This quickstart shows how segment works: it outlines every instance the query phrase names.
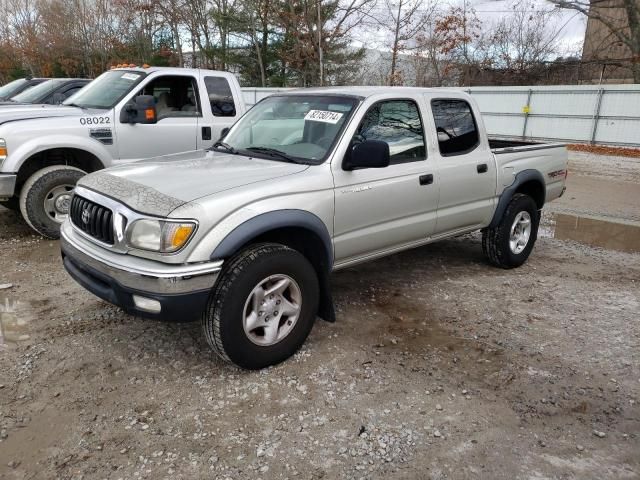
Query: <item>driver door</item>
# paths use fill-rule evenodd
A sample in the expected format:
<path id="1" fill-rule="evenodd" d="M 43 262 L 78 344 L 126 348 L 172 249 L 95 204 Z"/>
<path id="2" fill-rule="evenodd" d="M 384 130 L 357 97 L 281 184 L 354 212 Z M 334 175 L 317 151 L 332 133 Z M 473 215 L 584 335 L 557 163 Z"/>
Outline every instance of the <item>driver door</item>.
<path id="1" fill-rule="evenodd" d="M 194 77 L 183 75 L 166 75 L 155 78 L 138 91 L 136 95 L 152 95 L 156 101 L 157 123 L 153 124 L 136 124 L 120 123 L 119 119 L 120 111 L 116 112 L 116 131 L 119 156 L 121 162 L 129 162 L 146 158 L 194 150 L 197 148 L 197 141 L 198 125 L 202 116 L 197 88 L 197 82 Z"/>
<path id="2" fill-rule="evenodd" d="M 383 254 L 406 245 L 425 241 L 435 229 L 438 191 L 433 184 L 435 174 L 433 162 L 427 159 L 424 126 L 416 100 L 399 99 L 377 102 L 370 107 L 357 128 L 353 141 L 382 140 L 389 144 L 391 157 L 390 165 L 385 168 L 372 168 L 349 171 L 342 170 L 342 158 L 332 166 L 335 185 L 335 204 L 334 243 L 336 264 L 345 263 Z"/>

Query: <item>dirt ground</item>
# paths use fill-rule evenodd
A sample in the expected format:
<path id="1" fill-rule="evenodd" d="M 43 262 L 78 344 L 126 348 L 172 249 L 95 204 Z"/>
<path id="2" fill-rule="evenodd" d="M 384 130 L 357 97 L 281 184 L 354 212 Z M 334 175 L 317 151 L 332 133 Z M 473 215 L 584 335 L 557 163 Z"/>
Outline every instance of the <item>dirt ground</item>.
<path id="1" fill-rule="evenodd" d="M 640 253 L 625 253 L 554 238 L 554 213 L 622 218 L 631 224 L 640 218 L 640 160 L 572 153 L 568 193 L 546 208 L 544 233 L 525 266 L 508 271 L 491 268 L 483 259 L 478 235 L 463 236 L 336 273 L 333 279 L 339 320 L 334 325 L 319 320 L 303 350 L 282 365 L 257 372 L 242 371 L 221 362 L 208 350 L 197 324 L 164 323 L 132 317 L 90 295 L 67 276 L 60 263 L 58 243 L 39 239 L 12 212 L 0 209 L 0 318 L 3 330 L 0 346 L 0 479 L 198 479 L 332 479 L 336 478 L 437 479 L 639 479 L 640 470 Z"/>

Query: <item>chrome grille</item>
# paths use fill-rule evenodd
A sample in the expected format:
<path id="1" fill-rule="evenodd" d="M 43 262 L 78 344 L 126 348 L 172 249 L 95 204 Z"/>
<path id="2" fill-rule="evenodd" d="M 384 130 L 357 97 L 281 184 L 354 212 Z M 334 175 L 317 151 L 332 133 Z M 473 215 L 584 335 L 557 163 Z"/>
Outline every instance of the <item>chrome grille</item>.
<path id="1" fill-rule="evenodd" d="M 72 200 L 70 210 L 70 215 L 72 223 L 78 228 L 90 236 L 110 245 L 114 245 L 113 216 L 113 212 L 109 209 L 94 202 L 88 200 L 76 194 Z"/>

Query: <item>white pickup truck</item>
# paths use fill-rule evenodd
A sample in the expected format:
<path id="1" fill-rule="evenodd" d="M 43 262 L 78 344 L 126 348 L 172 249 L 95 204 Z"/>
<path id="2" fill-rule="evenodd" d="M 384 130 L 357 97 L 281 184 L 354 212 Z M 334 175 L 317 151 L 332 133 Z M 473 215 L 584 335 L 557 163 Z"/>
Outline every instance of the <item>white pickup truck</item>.
<path id="1" fill-rule="evenodd" d="M 67 217 L 71 193 L 78 179 L 86 174 L 107 167 L 155 156 L 207 148 L 218 138 L 225 127 L 229 127 L 246 111 L 238 80 L 230 73 L 205 70 L 149 67 L 145 68 L 118 68 L 106 72 L 59 106 L 47 105 L 24 105 L 0 108 L 0 205 L 20 211 L 30 226 L 46 237 L 57 238 L 61 222 Z M 145 107 L 154 106 L 154 116 L 145 116 Z"/>
<path id="2" fill-rule="evenodd" d="M 74 279 L 98 296 L 134 314 L 176 320 L 201 319 L 204 333 L 212 349 L 225 359 L 247 368 L 260 368 L 285 360 L 303 344 L 317 315 L 329 320 L 335 319 L 329 281 L 334 270 L 463 233 L 482 230 L 482 247 L 490 263 L 508 269 L 525 263 L 536 241 L 541 208 L 564 192 L 568 151 L 561 145 L 491 142 L 487 137 L 478 109 L 472 97 L 457 90 L 356 87 L 300 90 L 276 94 L 254 105 L 212 149 L 163 157 L 93 173 L 79 180 L 71 203 L 70 218 L 62 226 L 61 244 L 64 266 Z"/>

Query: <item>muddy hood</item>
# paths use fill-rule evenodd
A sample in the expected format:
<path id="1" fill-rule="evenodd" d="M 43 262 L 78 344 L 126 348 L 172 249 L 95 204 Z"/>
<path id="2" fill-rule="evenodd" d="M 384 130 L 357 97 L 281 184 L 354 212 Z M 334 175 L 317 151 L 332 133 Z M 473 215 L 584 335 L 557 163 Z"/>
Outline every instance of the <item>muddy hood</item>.
<path id="1" fill-rule="evenodd" d="M 176 208 L 189 202 L 235 188 L 294 174 L 304 171 L 309 166 L 208 151 L 195 151 L 136 162 L 131 164 L 114 167 L 85 176 L 77 184 L 111 197 L 140 212 L 161 216 L 166 216 Z"/>
<path id="2" fill-rule="evenodd" d="M 20 120 L 35 119 L 51 117 L 76 116 L 80 116 L 83 112 L 81 108 L 66 106 L 42 105 L 17 105 L 13 107 L 5 104 L 0 110 L 0 124 Z"/>

